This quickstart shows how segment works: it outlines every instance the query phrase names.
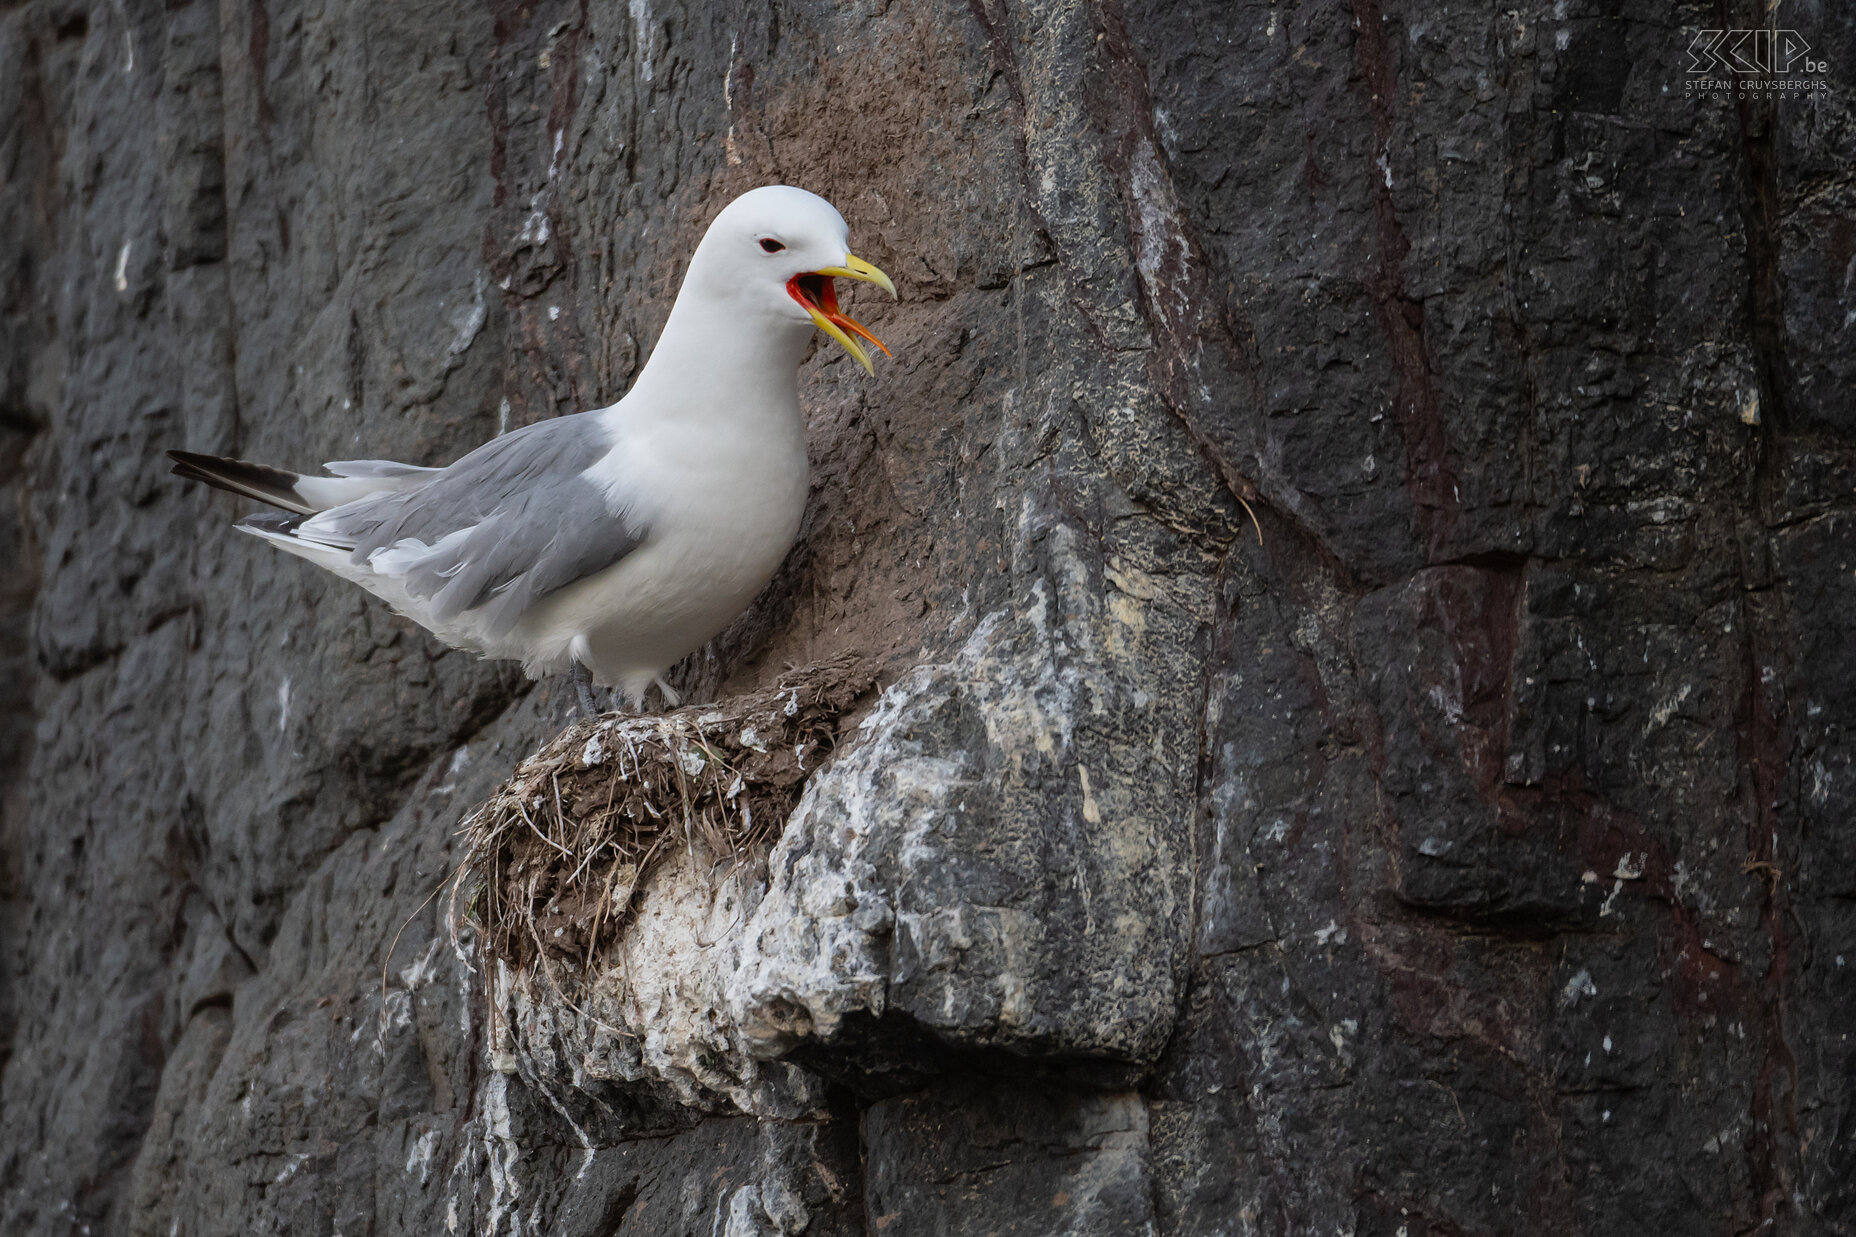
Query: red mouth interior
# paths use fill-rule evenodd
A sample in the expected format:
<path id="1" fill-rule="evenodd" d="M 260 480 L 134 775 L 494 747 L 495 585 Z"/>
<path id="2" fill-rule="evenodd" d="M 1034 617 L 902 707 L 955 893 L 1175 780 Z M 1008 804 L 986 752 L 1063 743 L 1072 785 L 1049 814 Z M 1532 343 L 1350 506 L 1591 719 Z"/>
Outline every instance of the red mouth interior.
<path id="1" fill-rule="evenodd" d="M 787 284 L 789 293 L 804 306 L 823 310 L 829 297 L 832 310 L 836 309 L 834 283 L 830 277 L 809 273 L 793 276 Z"/>
<path id="2" fill-rule="evenodd" d="M 837 301 L 833 277 L 812 273 L 802 273 L 789 280 L 787 285 L 790 296 L 809 309 L 817 309 L 830 321 L 852 334 L 862 338 L 883 351 L 885 355 L 891 355 L 889 349 L 862 325 L 842 312 Z"/>

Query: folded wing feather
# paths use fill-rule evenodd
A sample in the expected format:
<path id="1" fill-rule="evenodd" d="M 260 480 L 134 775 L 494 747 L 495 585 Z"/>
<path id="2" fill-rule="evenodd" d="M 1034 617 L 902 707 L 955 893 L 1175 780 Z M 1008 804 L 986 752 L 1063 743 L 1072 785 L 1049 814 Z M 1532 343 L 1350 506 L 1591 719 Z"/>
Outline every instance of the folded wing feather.
<path id="1" fill-rule="evenodd" d="M 488 635 L 504 635 L 531 605 L 569 584 L 610 567 L 643 542 L 646 532 L 630 512 L 613 508 L 602 489 L 583 476 L 611 448 L 599 421 L 592 414 L 575 414 L 515 430 L 488 443 L 410 488 L 373 494 L 301 520 L 291 532 L 298 539 L 348 551 L 351 565 L 398 578 L 409 596 L 428 603 L 433 619 L 447 623 L 466 611 L 477 611 Z M 345 467 L 367 467 L 375 462 L 344 462 Z"/>

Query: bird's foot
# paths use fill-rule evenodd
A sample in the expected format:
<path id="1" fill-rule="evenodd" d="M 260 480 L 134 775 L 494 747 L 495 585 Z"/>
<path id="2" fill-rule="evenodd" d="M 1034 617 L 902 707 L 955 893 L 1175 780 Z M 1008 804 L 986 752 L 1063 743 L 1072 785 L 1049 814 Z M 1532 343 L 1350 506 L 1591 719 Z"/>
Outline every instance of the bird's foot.
<path id="1" fill-rule="evenodd" d="M 682 703 L 680 694 L 667 683 L 661 675 L 654 679 L 654 684 L 659 691 L 667 707 L 675 708 Z"/>
<path id="2" fill-rule="evenodd" d="M 590 720 L 597 719 L 600 713 L 594 699 L 590 671 L 582 664 L 575 660 L 571 674 L 578 704 L 584 718 Z"/>

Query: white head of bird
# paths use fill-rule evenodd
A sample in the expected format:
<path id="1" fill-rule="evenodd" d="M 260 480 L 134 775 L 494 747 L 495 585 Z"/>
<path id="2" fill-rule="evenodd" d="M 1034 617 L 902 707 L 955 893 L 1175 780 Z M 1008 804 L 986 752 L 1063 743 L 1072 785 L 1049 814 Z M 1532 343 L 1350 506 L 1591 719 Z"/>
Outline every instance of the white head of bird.
<path id="1" fill-rule="evenodd" d="M 685 382 L 701 369 L 732 368 L 737 359 L 760 368 L 783 363 L 797 367 L 815 327 L 833 339 L 869 372 L 873 366 L 862 341 L 888 352 L 870 331 L 843 311 L 836 298 L 835 278 L 872 283 L 896 297 L 895 285 L 880 269 L 850 253 L 848 227 L 839 212 L 822 197 L 789 185 L 757 188 L 735 199 L 714 219 L 692 257 L 673 310 L 640 384 L 656 376 L 652 370 L 672 370 Z M 657 366 L 660 355 L 672 363 Z"/>

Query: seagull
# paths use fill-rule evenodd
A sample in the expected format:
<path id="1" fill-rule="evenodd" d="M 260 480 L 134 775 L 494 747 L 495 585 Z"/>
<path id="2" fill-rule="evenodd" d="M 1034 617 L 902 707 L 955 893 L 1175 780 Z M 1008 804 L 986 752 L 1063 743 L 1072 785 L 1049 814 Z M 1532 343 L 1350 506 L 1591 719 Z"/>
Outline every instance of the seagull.
<path id="1" fill-rule="evenodd" d="M 654 684 L 671 707 L 681 703 L 662 673 L 722 630 L 768 582 L 797 536 L 808 491 L 807 445 L 796 374 L 816 327 L 840 345 L 868 372 L 875 373 L 860 339 L 888 352 L 878 339 L 838 307 L 834 279 L 870 282 L 897 296 L 889 276 L 848 251 L 848 225 L 826 200 L 802 189 L 775 184 L 744 193 L 720 212 L 697 247 L 656 347 L 628 394 L 610 407 L 550 419 L 502 434 L 441 469 L 375 459 L 331 462 L 320 477 L 230 458 L 170 450 L 174 473 L 281 509 L 244 518 L 235 527 L 354 582 L 453 647 L 520 662 L 530 678 L 569 672 L 583 712 L 596 714 L 589 686 L 616 687 L 635 710 Z"/>

